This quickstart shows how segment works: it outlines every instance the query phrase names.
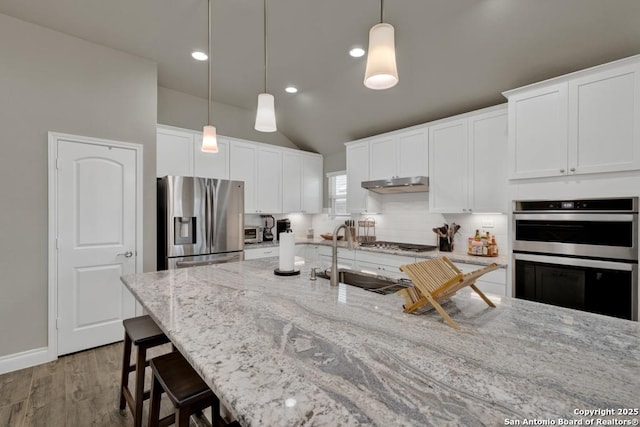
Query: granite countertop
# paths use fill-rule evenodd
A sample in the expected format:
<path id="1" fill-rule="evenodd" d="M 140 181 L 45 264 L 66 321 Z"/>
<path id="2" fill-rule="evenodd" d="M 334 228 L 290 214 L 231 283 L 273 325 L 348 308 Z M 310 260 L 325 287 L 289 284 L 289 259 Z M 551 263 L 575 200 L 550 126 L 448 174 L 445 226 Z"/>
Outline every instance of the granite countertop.
<path id="1" fill-rule="evenodd" d="M 327 279 L 309 280 L 309 264 L 300 263 L 300 276 L 284 277 L 273 275 L 278 259 L 265 259 L 126 276 L 121 279 L 208 384 L 244 426 L 353 426 L 366 425 L 395 426 L 506 425 L 507 420 L 581 419 L 575 410 L 604 410 L 610 408 L 638 408 L 640 392 L 640 323 L 503 297 L 491 297 L 498 305 L 492 309 L 466 289 L 443 305 L 462 329 L 452 330 L 433 309 L 416 316 L 402 313 L 402 298 L 396 295 L 380 295 L 345 285 L 331 288 Z M 586 416 L 590 419 L 624 417 Z"/>
<path id="2" fill-rule="evenodd" d="M 496 257 L 484 257 L 469 255 L 465 253 L 455 252 L 442 252 L 438 250 L 423 252 L 419 252 L 399 250 L 392 250 L 370 247 L 356 246 L 354 250 L 378 253 L 414 257 L 422 259 L 429 259 L 441 256 L 447 256 L 451 261 L 481 265 L 488 265 L 492 263 L 496 263 L 501 267 L 507 267 L 508 257 L 505 255 L 500 255 Z M 331 246 L 333 241 L 319 238 L 313 239 L 296 239 L 296 245 L 305 244 Z M 271 247 L 275 247 L 279 245 L 278 241 L 245 244 L 245 249 Z M 344 241 L 339 241 L 338 246 L 342 248 L 348 248 L 348 243 Z"/>

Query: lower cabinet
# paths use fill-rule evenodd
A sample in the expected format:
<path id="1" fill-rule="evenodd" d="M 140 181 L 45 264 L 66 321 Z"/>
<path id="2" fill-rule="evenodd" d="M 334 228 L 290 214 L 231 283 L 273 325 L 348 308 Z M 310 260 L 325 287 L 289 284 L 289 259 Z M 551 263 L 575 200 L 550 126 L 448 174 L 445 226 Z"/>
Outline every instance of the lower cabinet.
<path id="1" fill-rule="evenodd" d="M 338 263 L 338 268 L 355 269 L 355 250 L 345 249 L 347 248 L 338 248 L 338 255 L 337 259 Z M 331 267 L 332 259 L 332 248 L 329 246 L 318 246 L 318 258 L 319 266 L 329 268 Z"/>
<path id="2" fill-rule="evenodd" d="M 400 273 L 399 267 L 403 265 L 415 263 L 417 258 L 413 257 L 403 256 L 398 255 L 374 253 L 362 251 L 358 251 L 356 255 L 356 268 L 368 272 L 379 274 L 386 272 Z"/>
<path id="3" fill-rule="evenodd" d="M 274 257 L 279 256 L 279 247 L 275 246 L 270 247 L 244 249 L 244 256 L 245 260 L 250 260 L 264 258 Z"/>
<path id="4" fill-rule="evenodd" d="M 506 296 L 506 268 L 500 268 L 484 275 L 476 281 L 476 285 L 482 292 L 502 296 Z M 471 264 L 456 262 L 453 263 L 464 273 L 466 273 L 485 267 L 484 265 Z"/>

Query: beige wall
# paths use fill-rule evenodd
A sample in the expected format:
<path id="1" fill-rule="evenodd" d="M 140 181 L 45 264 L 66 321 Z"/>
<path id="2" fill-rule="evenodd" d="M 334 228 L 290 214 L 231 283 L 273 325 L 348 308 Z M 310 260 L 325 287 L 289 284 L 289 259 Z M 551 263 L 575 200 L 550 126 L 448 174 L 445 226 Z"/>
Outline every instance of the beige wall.
<path id="1" fill-rule="evenodd" d="M 47 346 L 47 217 L 47 132 L 52 131 L 138 143 L 144 145 L 144 270 L 155 270 L 155 137 L 157 94 L 157 73 L 155 64 L 144 59 L 90 43 L 0 14 L 0 180 L 0 356 Z"/>
<path id="2" fill-rule="evenodd" d="M 284 135 L 277 131 L 272 133 L 259 132 L 254 129 L 255 117 L 255 112 L 225 104 L 213 103 L 212 116 L 213 125 L 216 126 L 217 133 L 221 135 L 293 148 L 299 148 Z M 158 87 L 158 123 L 188 129 L 201 130 L 207 119 L 207 100 L 166 88 Z"/>

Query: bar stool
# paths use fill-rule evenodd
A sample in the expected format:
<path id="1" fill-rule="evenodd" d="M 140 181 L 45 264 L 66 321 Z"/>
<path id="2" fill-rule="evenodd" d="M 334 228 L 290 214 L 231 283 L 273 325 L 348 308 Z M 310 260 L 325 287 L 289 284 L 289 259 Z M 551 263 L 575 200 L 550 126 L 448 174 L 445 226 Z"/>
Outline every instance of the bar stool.
<path id="1" fill-rule="evenodd" d="M 150 363 L 153 375 L 151 390 L 151 400 L 149 408 L 149 427 L 165 426 L 174 422 L 179 427 L 189 427 L 190 416 L 210 406 L 212 407 L 212 427 L 227 426 L 220 415 L 220 403 L 217 397 L 179 352 L 172 352 L 152 359 Z M 166 392 L 175 409 L 174 413 L 159 420 L 161 397 L 162 392 Z"/>
<path id="2" fill-rule="evenodd" d="M 120 402 L 119 407 L 122 414 L 128 404 L 134 419 L 134 427 L 142 427 L 143 400 L 150 398 L 150 391 L 144 391 L 144 386 L 145 368 L 150 364 L 146 359 L 147 350 L 149 349 L 169 342 L 169 340 L 152 319 L 147 315 L 126 319 L 123 322 L 125 332 L 122 371 L 120 393 Z M 129 377 L 129 373 L 136 371 L 135 386 L 133 394 L 128 385 Z M 132 344 L 137 347 L 136 364 L 130 365 L 130 361 Z"/>

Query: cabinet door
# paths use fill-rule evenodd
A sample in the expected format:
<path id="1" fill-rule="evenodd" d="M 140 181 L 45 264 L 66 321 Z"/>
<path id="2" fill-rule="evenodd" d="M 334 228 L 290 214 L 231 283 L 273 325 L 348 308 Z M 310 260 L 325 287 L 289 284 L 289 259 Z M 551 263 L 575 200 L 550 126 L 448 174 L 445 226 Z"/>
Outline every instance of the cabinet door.
<path id="1" fill-rule="evenodd" d="M 230 146 L 230 179 L 235 180 L 244 181 L 245 185 L 245 213 L 259 213 L 257 206 L 257 166 L 258 152 L 257 145 L 251 143 L 232 140 Z"/>
<path id="2" fill-rule="evenodd" d="M 157 152 L 156 177 L 171 176 L 193 176 L 194 172 L 193 159 L 194 155 L 193 138 L 193 133 L 161 128 L 157 128 Z"/>
<path id="3" fill-rule="evenodd" d="M 202 152 L 200 148 L 202 144 L 202 134 L 194 134 L 194 175 L 198 177 L 225 179 L 229 179 L 229 142 L 226 138 L 218 136 L 218 153 L 208 153 Z"/>
<path id="4" fill-rule="evenodd" d="M 261 145 L 258 150 L 258 178 L 257 209 L 262 213 L 282 213 L 282 150 L 275 148 L 268 148 Z"/>
<path id="5" fill-rule="evenodd" d="M 297 153 L 287 152 L 282 152 L 282 211 L 285 213 L 296 213 L 302 211 L 302 192 L 303 170 L 302 155 Z"/>
<path id="6" fill-rule="evenodd" d="M 382 137 L 380 138 L 371 139 L 369 143 L 370 157 L 369 179 L 372 180 L 387 179 L 398 176 L 396 153 L 396 142 L 394 137 Z"/>
<path id="7" fill-rule="evenodd" d="M 429 205 L 431 211 L 448 213 L 467 212 L 468 200 L 468 165 L 467 119 L 459 119 L 432 126 L 429 131 L 429 163 L 430 178 Z"/>
<path id="8" fill-rule="evenodd" d="M 508 212 L 507 190 L 508 186 L 507 169 L 507 109 L 483 114 L 469 118 L 469 206 L 473 212 Z"/>
<path id="9" fill-rule="evenodd" d="M 365 142 L 347 146 L 346 151 L 347 177 L 347 210 L 354 213 L 365 212 L 367 209 L 367 203 L 368 191 L 361 187 L 361 182 L 369 180 L 369 147 L 368 142 Z"/>
<path id="10" fill-rule="evenodd" d="M 569 84 L 569 173 L 592 173 L 640 169 L 640 163 L 640 97 L 640 73 L 638 64 L 604 71 L 573 80 Z"/>
<path id="11" fill-rule="evenodd" d="M 321 213 L 323 201 L 323 158 L 319 156 L 304 155 L 303 153 L 302 158 L 302 213 Z"/>
<path id="12" fill-rule="evenodd" d="M 398 150 L 398 171 L 397 175 L 401 177 L 424 176 L 429 176 L 428 161 L 428 129 L 425 128 L 402 133 L 397 136 L 396 142 Z"/>
<path id="13" fill-rule="evenodd" d="M 510 178 L 530 178 L 565 175 L 567 170 L 567 107 L 567 82 L 516 94 L 509 97 L 508 107 L 509 127 Z"/>

